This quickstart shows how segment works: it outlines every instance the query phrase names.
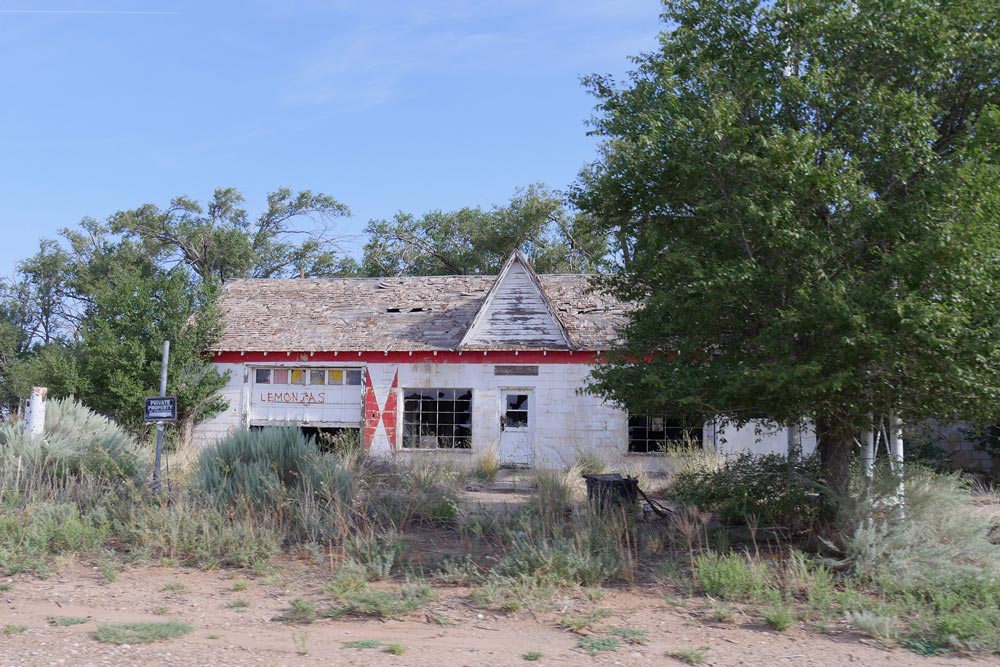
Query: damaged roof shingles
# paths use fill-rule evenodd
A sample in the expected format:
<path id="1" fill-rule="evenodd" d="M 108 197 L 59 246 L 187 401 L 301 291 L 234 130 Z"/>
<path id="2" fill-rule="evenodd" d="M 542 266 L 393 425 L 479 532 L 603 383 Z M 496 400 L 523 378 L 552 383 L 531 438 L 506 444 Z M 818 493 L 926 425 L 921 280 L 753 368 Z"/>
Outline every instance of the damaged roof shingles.
<path id="1" fill-rule="evenodd" d="M 220 304 L 223 315 L 223 335 L 212 351 L 401 351 L 456 350 L 496 278 L 492 276 L 436 276 L 416 277 L 324 279 L 262 279 L 229 281 L 223 288 Z M 626 317 L 626 308 L 611 296 L 590 290 L 590 276 L 574 274 L 539 275 L 542 289 L 569 335 L 573 350 L 606 350 L 616 345 Z M 501 349 L 534 349 L 505 343 Z M 475 346 L 481 350 L 491 346 Z"/>

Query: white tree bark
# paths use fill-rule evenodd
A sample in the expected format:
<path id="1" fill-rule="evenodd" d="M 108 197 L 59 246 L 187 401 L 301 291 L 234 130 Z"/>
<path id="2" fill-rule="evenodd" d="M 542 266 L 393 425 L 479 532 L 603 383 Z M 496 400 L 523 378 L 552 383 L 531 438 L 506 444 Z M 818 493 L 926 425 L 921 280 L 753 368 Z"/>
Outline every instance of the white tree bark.
<path id="1" fill-rule="evenodd" d="M 24 422 L 24 432 L 29 435 L 41 435 L 44 430 L 47 395 L 47 387 L 32 387 Z"/>

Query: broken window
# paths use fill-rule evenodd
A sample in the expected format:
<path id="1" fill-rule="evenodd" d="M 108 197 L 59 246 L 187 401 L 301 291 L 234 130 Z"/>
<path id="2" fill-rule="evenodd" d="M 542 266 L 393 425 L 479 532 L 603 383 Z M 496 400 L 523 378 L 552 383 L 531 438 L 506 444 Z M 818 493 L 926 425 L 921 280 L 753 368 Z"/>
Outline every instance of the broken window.
<path id="1" fill-rule="evenodd" d="M 660 416 L 630 415 L 628 421 L 628 451 L 632 453 L 649 453 L 666 452 L 670 446 L 685 446 L 702 447 L 702 427 L 700 423 L 696 425 L 684 419 Z"/>
<path id="2" fill-rule="evenodd" d="M 447 389 L 404 389 L 403 412 L 403 429 L 402 444 L 403 448 L 422 449 L 467 449 L 471 447 L 471 405 L 472 389 Z"/>
<path id="3" fill-rule="evenodd" d="M 526 428 L 528 425 L 528 394 L 516 394 L 510 393 L 506 395 L 505 428 Z"/>

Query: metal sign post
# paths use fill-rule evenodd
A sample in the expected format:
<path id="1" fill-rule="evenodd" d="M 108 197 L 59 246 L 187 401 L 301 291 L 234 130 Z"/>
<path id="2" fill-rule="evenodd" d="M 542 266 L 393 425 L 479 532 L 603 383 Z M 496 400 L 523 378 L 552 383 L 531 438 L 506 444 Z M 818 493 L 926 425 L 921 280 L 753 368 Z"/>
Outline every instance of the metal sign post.
<path id="1" fill-rule="evenodd" d="M 160 489 L 160 475 L 162 448 L 164 425 L 164 421 L 162 418 L 156 421 L 156 439 L 152 487 L 153 493 L 158 493 Z M 166 397 L 168 360 L 170 341 L 164 340 L 161 363 L 160 392 L 160 397 Z M 176 419 L 176 398 L 173 402 L 173 418 Z M 150 401 L 148 398 L 146 405 L 148 419 L 150 405 Z"/>

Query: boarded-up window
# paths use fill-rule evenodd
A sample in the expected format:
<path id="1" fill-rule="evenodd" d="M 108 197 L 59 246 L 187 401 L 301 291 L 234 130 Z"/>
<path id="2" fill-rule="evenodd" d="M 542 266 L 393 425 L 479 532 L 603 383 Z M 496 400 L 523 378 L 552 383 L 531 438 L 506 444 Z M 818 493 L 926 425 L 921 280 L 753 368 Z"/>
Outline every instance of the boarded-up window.
<path id="1" fill-rule="evenodd" d="M 651 453 L 666 452 L 669 447 L 682 445 L 698 447 L 702 447 L 702 427 L 700 423 L 695 425 L 682 419 L 660 416 L 630 415 L 628 423 L 628 451 L 634 453 Z"/>
<path id="2" fill-rule="evenodd" d="M 471 447 L 472 428 L 471 389 L 408 389 L 404 390 L 403 435 L 402 447 L 406 448 L 421 449 L 467 449 Z"/>

